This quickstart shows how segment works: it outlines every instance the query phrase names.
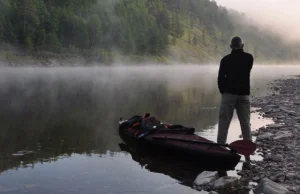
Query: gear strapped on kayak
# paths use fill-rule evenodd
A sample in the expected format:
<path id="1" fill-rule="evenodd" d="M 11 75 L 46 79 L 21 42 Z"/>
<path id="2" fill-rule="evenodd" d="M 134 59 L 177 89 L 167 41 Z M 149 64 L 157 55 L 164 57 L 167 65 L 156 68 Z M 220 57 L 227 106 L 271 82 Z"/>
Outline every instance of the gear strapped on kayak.
<path id="1" fill-rule="evenodd" d="M 185 133 L 192 134 L 195 132 L 195 128 L 185 127 L 181 125 L 175 125 L 164 123 L 154 117 L 151 116 L 150 113 L 147 113 L 143 116 L 134 116 L 128 120 L 126 121 L 120 119 L 120 127 L 125 128 L 127 128 L 129 133 L 135 137 L 139 139 L 148 135 L 155 132 L 174 133 Z"/>

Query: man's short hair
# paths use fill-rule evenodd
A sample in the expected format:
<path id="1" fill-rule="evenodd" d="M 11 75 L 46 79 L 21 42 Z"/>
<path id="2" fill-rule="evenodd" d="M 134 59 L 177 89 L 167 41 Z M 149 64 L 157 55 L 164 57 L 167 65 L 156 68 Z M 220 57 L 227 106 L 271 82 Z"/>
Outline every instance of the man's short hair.
<path id="1" fill-rule="evenodd" d="M 234 48 L 241 48 L 243 44 L 243 40 L 239 37 L 234 37 L 231 41 L 231 47 Z"/>

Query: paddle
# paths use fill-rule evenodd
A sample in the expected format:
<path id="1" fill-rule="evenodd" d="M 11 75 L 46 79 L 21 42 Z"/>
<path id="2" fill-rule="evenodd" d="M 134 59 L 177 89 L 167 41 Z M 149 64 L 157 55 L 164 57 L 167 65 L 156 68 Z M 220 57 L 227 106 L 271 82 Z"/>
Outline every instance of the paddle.
<path id="1" fill-rule="evenodd" d="M 168 140 L 180 141 L 193 143 L 206 144 L 210 145 L 227 147 L 236 152 L 245 156 L 249 156 L 253 154 L 255 151 L 257 147 L 256 144 L 251 141 L 247 140 L 239 140 L 235 141 L 230 144 L 220 144 L 212 142 L 207 142 L 191 140 L 180 139 L 167 137 L 151 137 L 155 139 Z"/>

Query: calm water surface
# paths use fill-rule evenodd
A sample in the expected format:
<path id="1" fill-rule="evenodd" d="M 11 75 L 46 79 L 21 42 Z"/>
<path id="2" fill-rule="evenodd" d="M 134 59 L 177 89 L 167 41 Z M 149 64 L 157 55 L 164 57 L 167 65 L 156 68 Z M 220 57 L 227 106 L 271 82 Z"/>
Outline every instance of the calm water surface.
<path id="1" fill-rule="evenodd" d="M 145 67 L 80 68 L 0 68 L 0 193 L 110 193 L 114 194 L 129 193 L 170 193 L 187 194 L 198 193 L 190 187 L 192 182 L 201 170 L 171 161 L 148 157 L 142 158 L 122 150 L 120 145 L 121 141 L 118 132 L 118 121 L 120 117 L 128 118 L 136 114 L 151 113 L 163 121 L 195 127 L 198 134 L 212 140 L 216 141 L 216 134 L 220 96 L 216 86 L 217 66 L 149 66 Z M 274 79 L 298 75 L 300 68 L 295 66 L 257 66 L 253 69 L 252 80 L 252 95 L 256 96 L 265 95 L 268 91 L 268 84 Z M 240 133 L 239 124 L 235 116 L 231 126 L 228 141 L 238 140 Z M 272 121 L 260 119 L 258 114 L 252 113 L 252 128 L 256 129 Z M 12 155 L 24 150 L 35 152 L 21 157 Z"/>

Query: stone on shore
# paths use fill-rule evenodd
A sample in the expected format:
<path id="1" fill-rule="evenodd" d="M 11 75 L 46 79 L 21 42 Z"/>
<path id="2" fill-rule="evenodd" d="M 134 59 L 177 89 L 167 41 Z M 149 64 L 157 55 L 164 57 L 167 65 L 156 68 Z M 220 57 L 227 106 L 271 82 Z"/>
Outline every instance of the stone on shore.
<path id="1" fill-rule="evenodd" d="M 270 177 L 271 180 L 277 182 L 283 183 L 285 180 L 286 176 L 283 172 L 279 172 L 281 173 L 278 173 Z"/>
<path id="2" fill-rule="evenodd" d="M 268 161 L 281 162 L 283 160 L 283 156 L 279 154 L 267 154 L 266 156 L 265 154 L 264 160 Z"/>
<path id="3" fill-rule="evenodd" d="M 271 160 L 275 162 L 278 162 L 283 161 L 283 156 L 279 154 L 274 155 L 273 153 L 271 156 Z"/>
<path id="4" fill-rule="evenodd" d="M 274 134 L 267 132 L 266 133 L 260 134 L 259 134 L 257 138 L 258 142 L 260 140 L 266 140 L 271 139 L 274 135 Z"/>
<path id="5" fill-rule="evenodd" d="M 274 138 L 273 136 L 273 140 L 277 140 L 285 138 L 289 138 L 293 136 L 292 132 L 288 131 L 280 131 L 276 133 L 275 136 Z"/>
<path id="6" fill-rule="evenodd" d="M 208 185 L 214 181 L 218 178 L 218 172 L 216 171 L 204 171 L 198 175 L 194 182 L 194 184 L 197 188 L 198 189 L 202 189 L 203 186 L 207 186 Z"/>
<path id="7" fill-rule="evenodd" d="M 277 129 L 281 128 L 284 126 L 280 124 L 270 124 L 269 126 L 268 124 L 268 128 Z"/>
<path id="8" fill-rule="evenodd" d="M 291 180 L 300 179 L 300 175 L 296 175 L 298 174 L 294 172 L 290 172 L 286 174 L 286 178 L 287 180 Z"/>
<path id="9" fill-rule="evenodd" d="M 215 181 L 213 187 L 214 189 L 218 189 L 230 186 L 239 179 L 237 177 L 233 177 L 225 176 L 227 177 L 222 177 Z"/>
<path id="10" fill-rule="evenodd" d="M 254 191 L 255 194 L 262 194 L 260 193 L 267 194 L 288 194 L 290 193 L 288 189 L 274 182 L 267 178 L 265 178 L 261 180 L 257 187 Z"/>

